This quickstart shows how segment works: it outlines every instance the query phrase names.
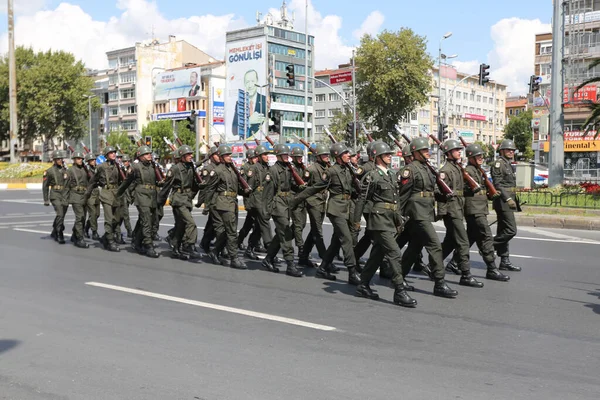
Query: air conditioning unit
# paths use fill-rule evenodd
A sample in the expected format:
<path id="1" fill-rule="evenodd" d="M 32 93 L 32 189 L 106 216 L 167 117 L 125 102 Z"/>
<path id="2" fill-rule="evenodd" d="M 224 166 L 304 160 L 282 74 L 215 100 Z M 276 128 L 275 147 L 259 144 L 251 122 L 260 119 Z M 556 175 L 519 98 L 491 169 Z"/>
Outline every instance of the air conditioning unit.
<path id="1" fill-rule="evenodd" d="M 119 119 L 122 119 L 123 118 L 123 114 L 121 113 L 119 113 L 118 116 Z"/>
<path id="2" fill-rule="evenodd" d="M 119 84 L 117 83 L 115 83 L 115 87 L 118 88 L 119 86 Z"/>
<path id="3" fill-rule="evenodd" d="M 128 67 L 129 70 L 131 70 L 133 66 L 131 63 Z"/>

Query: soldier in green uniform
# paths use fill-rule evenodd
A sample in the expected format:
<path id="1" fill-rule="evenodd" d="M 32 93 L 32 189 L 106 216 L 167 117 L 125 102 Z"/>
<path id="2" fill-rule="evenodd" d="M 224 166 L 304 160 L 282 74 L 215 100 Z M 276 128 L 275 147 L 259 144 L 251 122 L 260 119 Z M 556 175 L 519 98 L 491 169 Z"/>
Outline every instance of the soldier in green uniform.
<path id="1" fill-rule="evenodd" d="M 68 171 L 68 177 L 67 186 L 69 189 L 69 200 L 75 215 L 75 222 L 73 227 L 72 240 L 78 248 L 88 248 L 89 246 L 84 239 L 84 227 L 86 216 L 86 203 L 85 194 L 90 180 L 93 176 L 86 169 L 83 163 L 84 155 L 81 151 L 75 151 L 72 156 L 74 163 Z"/>
<path id="2" fill-rule="evenodd" d="M 52 152 L 53 165 L 44 172 L 43 177 L 43 194 L 44 206 L 53 205 L 56 215 L 53 224 L 53 228 L 51 237 L 61 244 L 65 244 L 64 235 L 64 221 L 65 215 L 68 209 L 69 201 L 69 191 L 66 185 L 68 176 L 63 161 L 64 155 L 63 151 L 57 150 Z"/>
<path id="3" fill-rule="evenodd" d="M 219 216 L 220 224 L 215 224 L 215 231 L 217 239 L 215 247 L 209 254 L 213 261 L 219 261 L 215 256 L 219 254 L 223 247 L 227 246 L 229 258 L 229 262 L 221 263 L 237 269 L 247 269 L 246 265 L 239 259 L 237 253 L 238 243 L 237 238 L 238 194 L 248 195 L 250 193 L 244 193 L 239 182 L 237 174 L 233 169 L 237 167 L 232 163 L 232 148 L 228 145 L 223 144 L 218 147 L 218 152 L 221 162 L 209 176 L 209 181 L 207 185 L 205 199 L 205 204 L 211 204 L 213 208 L 211 212 L 216 212 Z"/>
<path id="4" fill-rule="evenodd" d="M 126 191 L 123 197 L 123 205 L 121 211 L 121 218 L 125 227 L 127 234 L 128 238 L 132 238 L 133 234 L 129 212 L 129 205 L 133 203 L 133 198 L 134 194 L 132 192 L 136 187 L 130 187 L 129 191 Z M 130 158 L 126 153 L 122 158 L 123 165 L 126 167 L 127 173 L 131 172 L 131 165 Z"/>
<path id="5" fill-rule="evenodd" d="M 214 217 L 218 215 L 209 211 L 211 205 L 205 203 L 206 188 L 208 184 L 210 175 L 220 163 L 217 146 L 213 146 L 209 150 L 208 156 L 209 160 L 204 163 L 201 173 L 203 180 L 198 189 L 198 199 L 195 207 L 200 208 L 202 204 L 205 204 L 203 213 L 208 216 L 208 218 L 200 244 L 201 247 L 207 255 L 209 254 L 211 241 L 215 238 L 215 234 Z"/>
<path id="6" fill-rule="evenodd" d="M 90 228 L 92 232 L 91 238 L 94 240 L 100 240 L 100 236 L 98 234 L 98 220 L 100 212 L 99 188 L 94 188 L 86 204 L 87 220 L 85 225 L 84 234 L 86 238 L 90 238 L 89 232 Z M 85 158 L 88 168 L 93 177 L 96 173 L 97 169 L 96 164 L 96 159 L 93 153 L 88 153 Z"/>
<path id="7" fill-rule="evenodd" d="M 164 216 L 164 206 L 159 204 L 157 207 L 153 224 L 152 228 L 153 232 L 153 240 L 159 241 L 161 238 L 158 233 L 159 232 L 160 222 Z M 159 162 L 160 158 L 157 153 L 152 152 L 152 159 L 157 166 L 161 169 L 162 176 L 165 176 L 166 174 L 162 166 Z M 157 184 L 156 191 L 159 192 L 163 182 L 160 182 L 160 184 Z"/>
<path id="8" fill-rule="evenodd" d="M 467 224 L 467 232 L 469 240 L 469 247 L 476 242 L 487 268 L 486 278 L 491 280 L 502 281 L 508 281 L 510 277 L 501 273 L 496 266 L 493 244 L 493 237 L 487 219 L 489 212 L 487 192 L 483 189 L 475 194 L 468 185 L 465 185 L 465 204 L 464 211 Z M 485 188 L 484 178 L 478 168 L 483 164 L 483 150 L 479 144 L 469 144 L 466 149 L 466 153 L 469 163 L 465 169 L 481 187 Z M 456 251 L 453 258 L 453 263 L 457 264 Z"/>
<path id="9" fill-rule="evenodd" d="M 99 166 L 86 192 L 86 199 L 89 199 L 93 190 L 98 187 L 102 188 L 99 198 L 103 208 L 104 214 L 104 228 L 105 232 L 101 240 L 104 247 L 110 251 L 117 252 L 121 250 L 115 243 L 115 234 L 117 233 L 118 213 L 120 204 L 117 192 L 121 179 L 119 167 L 116 163 L 116 149 L 111 146 L 107 146 L 104 150 L 106 161 Z"/>
<path id="10" fill-rule="evenodd" d="M 294 238 L 295 244 L 298 250 L 298 255 L 303 254 L 304 243 L 303 232 L 307 222 L 307 214 L 305 202 L 302 202 L 292 209 L 292 229 L 294 233 Z M 304 152 L 302 148 L 298 147 L 294 147 L 291 151 L 292 166 L 301 178 L 304 174 L 306 167 L 303 162 Z M 296 194 L 303 190 L 294 184 L 292 191 Z"/>
<path id="11" fill-rule="evenodd" d="M 384 142 L 379 141 L 375 141 L 369 143 L 366 148 L 369 160 L 360 167 L 362 168 L 359 174 L 359 180 L 364 176 L 371 171 L 375 169 L 375 155 L 373 151 L 375 144 Z M 364 255 L 371 245 L 371 237 L 367 228 L 360 240 L 355 243 L 355 257 L 358 263 L 363 255 Z M 371 208 L 371 202 L 368 200 L 364 207 L 363 216 L 367 221 Z M 358 239 L 358 232 L 355 232 L 355 238 Z"/>
<path id="12" fill-rule="evenodd" d="M 179 238 L 181 240 L 181 232 L 178 225 L 179 223 L 174 213 L 174 226 L 170 229 L 169 229 L 165 240 L 169 245 L 172 250 L 172 258 L 180 258 L 180 247 L 175 247 L 171 244 L 171 240 L 174 236 L 175 232 L 180 233 Z M 171 168 L 175 165 L 180 162 L 179 149 L 176 149 L 171 152 L 172 161 Z M 194 192 L 192 197 L 196 197 Z M 179 239 L 176 243 L 180 243 Z M 165 175 L 165 181 L 166 179 L 166 173 Z"/>
<path id="13" fill-rule="evenodd" d="M 136 152 L 139 162 L 134 164 L 130 173 L 127 174 L 127 178 L 120 186 L 117 192 L 117 196 L 122 196 L 132 184 L 135 184 L 134 197 L 134 202 L 138 211 L 138 224 L 134 232 L 134 237 L 132 241 L 132 246 L 141 254 L 153 258 L 159 257 L 153 246 L 153 223 L 157 208 L 157 193 L 156 188 L 159 181 L 156 176 L 152 161 L 152 149 L 147 146 L 141 146 Z"/>
<path id="14" fill-rule="evenodd" d="M 461 272 L 460 285 L 481 288 L 483 284 L 475 279 L 470 272 L 470 258 L 469 253 L 470 249 L 469 240 L 463 220 L 465 199 L 463 193 L 465 183 L 462 171 L 457 164 L 461 162 L 461 155 L 462 145 L 457 139 L 448 139 L 442 143 L 441 148 L 446 157 L 446 161 L 440 170 L 440 176 L 452 190 L 455 195 L 449 198 L 442 198 L 438 203 L 438 214 L 443 220 L 446 232 L 442 245 L 443 258 L 454 251 L 457 262 L 457 266 Z"/>
<path id="15" fill-rule="evenodd" d="M 406 226 L 412 239 L 402 257 L 402 272 L 405 276 L 418 258 L 418 254 L 424 246 L 429 254 L 430 265 L 435 282 L 434 289 L 434 295 L 451 298 L 456 297 L 459 293 L 452 289 L 446 284 L 441 245 L 433 224 L 435 217 L 435 202 L 434 195 L 441 195 L 436 186 L 436 179 L 425 164 L 429 157 L 429 142 L 426 138 L 417 137 L 410 142 L 410 149 L 415 159 L 409 165 L 405 166 L 401 173 L 400 197 L 399 202 L 401 214 L 410 218 Z"/>
<path id="16" fill-rule="evenodd" d="M 326 187 L 322 187 L 320 191 L 305 199 L 305 204 L 310 223 L 310 231 L 305 241 L 303 251 L 299 253 L 299 260 L 298 264 L 302 266 L 317 267 L 310 259 L 310 255 L 314 246 L 316 246 L 320 259 L 324 259 L 327 249 L 324 242 L 322 226 L 324 222 L 328 192 Z M 322 144 L 317 144 L 314 153 L 317 160 L 304 171 L 304 180 L 309 188 L 317 185 L 321 185 L 328 169 L 330 165 L 330 159 L 329 148 Z M 323 274 L 327 275 L 328 273 L 324 271 Z"/>
<path id="17" fill-rule="evenodd" d="M 273 220 L 275 227 L 275 235 L 269 244 L 267 250 L 267 254 L 262 264 L 264 269 L 275 272 L 274 259 L 280 248 L 287 265 L 286 274 L 295 277 L 300 277 L 304 275 L 297 267 L 294 261 L 294 251 L 292 243 L 294 236 L 290 222 L 292 217 L 291 211 L 297 204 L 291 206 L 290 201 L 294 196 L 293 187 L 295 184 L 292 179 L 292 175 L 288 166 L 290 150 L 288 145 L 280 144 L 274 145 L 274 151 L 278 161 L 269 169 L 269 175 L 272 183 L 265 188 L 264 198 L 268 202 L 267 209 Z"/>
<path id="18" fill-rule="evenodd" d="M 250 197 L 243 199 L 246 212 L 246 217 L 243 225 L 238 234 L 238 248 L 241 250 L 246 250 L 244 256 L 253 260 L 258 260 L 258 256 L 254 252 L 254 248 L 256 245 L 256 237 L 260 238 L 260 232 L 255 229 L 256 224 L 255 217 L 255 206 L 250 195 Z M 255 149 L 249 148 L 246 153 L 246 161 L 242 166 L 240 171 L 243 177 L 244 175 L 248 181 L 249 180 L 248 173 L 253 165 L 257 162 L 258 158 Z M 244 246 L 244 241 L 250 232 L 252 233 L 249 240 L 248 247 Z"/>
<path id="19" fill-rule="evenodd" d="M 517 233 L 517 226 L 513 211 L 517 210 L 516 187 L 516 176 L 511 161 L 514 157 L 514 153 L 516 149 L 515 143 L 509 139 L 505 139 L 499 147 L 500 156 L 496 161 L 491 169 L 491 174 L 494 185 L 501 195 L 493 201 L 493 206 L 496 213 L 498 223 L 496 236 L 494 238 L 494 247 L 498 256 L 501 258 L 499 270 L 520 271 L 521 267 L 512 264 L 510 260 L 509 242 Z"/>
<path id="20" fill-rule="evenodd" d="M 375 169 L 366 174 L 363 178 L 360 198 L 357 202 L 353 219 L 356 230 L 360 230 L 361 217 L 367 201 L 371 201 L 371 210 L 367 224 L 367 228 L 372 236 L 374 245 L 364 269 L 361 274 L 361 283 L 357 288 L 356 295 L 376 300 L 380 297 L 373 292 L 369 285 L 372 278 L 383 259 L 384 255 L 388 258 L 392 272 L 392 280 L 395 290 L 393 300 L 395 304 L 406 307 L 415 307 L 417 302 L 408 295 L 407 290 L 408 286 L 404 280 L 401 270 L 401 251 L 396 241 L 396 235 L 401 232 L 404 226 L 404 219 L 400 212 L 398 204 L 399 194 L 396 177 L 389 168 L 392 151 L 388 145 L 382 142 L 378 142 L 371 147 L 375 156 Z"/>
<path id="21" fill-rule="evenodd" d="M 197 226 L 192 215 L 193 203 L 193 197 L 197 187 L 193 163 L 193 151 L 190 146 L 184 145 L 177 150 L 180 158 L 180 162 L 172 166 L 167 173 L 165 181 L 158 197 L 158 204 L 164 204 L 171 193 L 171 204 L 177 229 L 173 234 L 170 241 L 172 248 L 173 257 L 178 257 L 185 260 L 192 258 L 197 258 L 200 256 L 195 246 L 197 239 Z"/>

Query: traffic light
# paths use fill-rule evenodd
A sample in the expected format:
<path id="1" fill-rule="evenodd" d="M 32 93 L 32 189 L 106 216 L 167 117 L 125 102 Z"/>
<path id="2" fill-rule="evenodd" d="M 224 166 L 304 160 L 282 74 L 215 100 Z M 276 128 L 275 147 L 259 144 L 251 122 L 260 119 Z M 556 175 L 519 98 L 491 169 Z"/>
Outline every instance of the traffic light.
<path id="1" fill-rule="evenodd" d="M 152 146 L 152 136 L 145 136 L 145 145 L 151 148 Z"/>
<path id="2" fill-rule="evenodd" d="M 346 140 L 348 144 L 353 143 L 354 141 L 354 122 L 351 122 L 346 125 L 346 135 L 347 139 Z"/>
<path id="3" fill-rule="evenodd" d="M 481 65 L 480 63 L 479 78 L 479 85 L 485 86 L 484 85 L 489 82 L 489 72 L 487 71 L 490 67 L 489 65 L 482 63 Z"/>
<path id="4" fill-rule="evenodd" d="M 294 65 L 292 64 L 286 66 L 286 70 L 287 82 L 288 86 L 292 87 L 295 86 L 295 72 Z"/>
<path id="5" fill-rule="evenodd" d="M 190 130 L 191 132 L 196 133 L 196 111 L 194 110 L 192 110 L 190 116 L 187 117 L 188 124 L 187 122 L 186 128 Z"/>
<path id="6" fill-rule="evenodd" d="M 539 79 L 539 77 L 535 75 L 533 75 L 530 77 L 530 81 L 529 86 L 530 87 L 529 92 L 530 94 L 534 94 L 537 90 L 538 92 L 540 88 Z"/>
<path id="7" fill-rule="evenodd" d="M 438 129 L 438 139 L 441 141 L 448 139 L 448 126 L 449 125 L 440 123 Z"/>
<path id="8" fill-rule="evenodd" d="M 270 132 L 281 133 L 281 116 L 277 111 L 273 110 L 271 110 L 269 114 L 269 130 Z"/>

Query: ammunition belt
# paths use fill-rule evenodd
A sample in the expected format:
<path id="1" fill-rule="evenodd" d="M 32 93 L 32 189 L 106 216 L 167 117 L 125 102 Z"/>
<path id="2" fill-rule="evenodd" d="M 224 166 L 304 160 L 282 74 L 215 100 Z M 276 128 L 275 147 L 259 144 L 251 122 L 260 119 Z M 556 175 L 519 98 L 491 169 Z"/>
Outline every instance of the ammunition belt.
<path id="1" fill-rule="evenodd" d="M 141 188 L 149 189 L 154 190 L 156 189 L 156 186 L 155 185 L 145 184 L 144 185 L 140 185 Z"/>
<path id="2" fill-rule="evenodd" d="M 397 211 L 398 209 L 398 204 L 394 203 L 381 202 L 377 202 L 373 204 L 374 209 L 375 207 L 384 208 L 382 209 Z"/>
<path id="3" fill-rule="evenodd" d="M 52 190 L 61 190 L 65 189 L 65 186 L 58 185 L 54 185 L 53 187 L 52 185 Z"/>
<path id="4" fill-rule="evenodd" d="M 253 191 L 257 192 L 261 192 L 265 189 L 264 188 L 263 186 L 259 186 Z"/>
<path id="5" fill-rule="evenodd" d="M 284 197 L 291 196 L 292 194 L 292 192 L 288 191 L 283 191 L 285 192 L 279 191 L 277 192 L 277 196 Z"/>
<path id="6" fill-rule="evenodd" d="M 458 196 L 464 196 L 464 192 L 461 190 L 453 190 L 453 193 Z"/>
<path id="7" fill-rule="evenodd" d="M 415 193 L 411 196 L 420 197 L 433 197 L 434 195 L 434 193 L 432 192 L 423 191 L 421 192 Z"/>
<path id="8" fill-rule="evenodd" d="M 191 191 L 191 188 L 179 188 L 175 190 L 175 192 L 180 193 L 187 193 Z"/>
<path id="9" fill-rule="evenodd" d="M 338 194 L 331 197 L 336 198 L 340 198 L 344 200 L 349 200 L 351 199 L 351 195 L 349 194 Z"/>
<path id="10" fill-rule="evenodd" d="M 74 191 L 79 192 L 84 192 L 88 189 L 87 188 L 86 186 L 76 186 L 72 188 Z"/>
<path id="11" fill-rule="evenodd" d="M 106 184 L 104 187 L 104 189 L 109 189 L 107 190 L 116 189 L 117 187 L 117 185 L 110 184 Z"/>
<path id="12" fill-rule="evenodd" d="M 231 197 L 237 197 L 237 193 L 236 192 L 226 191 L 224 192 L 220 192 L 219 194 L 220 196 Z"/>

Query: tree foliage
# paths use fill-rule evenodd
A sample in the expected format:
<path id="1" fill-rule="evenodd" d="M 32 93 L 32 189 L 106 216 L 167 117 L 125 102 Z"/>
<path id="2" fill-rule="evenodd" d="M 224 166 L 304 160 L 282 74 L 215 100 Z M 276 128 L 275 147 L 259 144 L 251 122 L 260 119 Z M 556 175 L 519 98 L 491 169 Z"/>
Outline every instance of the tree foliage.
<path id="1" fill-rule="evenodd" d="M 106 139 L 105 145 L 109 143 L 111 147 L 120 148 L 121 153 L 133 156 L 136 150 L 136 146 L 131 140 L 126 132 L 115 131 L 109 133 Z"/>
<path id="2" fill-rule="evenodd" d="M 85 96 L 89 95 L 94 83 L 85 76 L 85 66 L 70 53 L 59 51 L 34 52 L 31 48 L 18 47 L 15 51 L 17 90 L 18 137 L 24 140 L 61 137 L 68 139 L 79 139 L 88 133 L 88 100 Z M 0 59 L 0 139 L 6 139 L 9 128 L 9 76 L 8 55 Z M 98 99 L 92 98 L 93 109 L 99 107 Z"/>
<path id="3" fill-rule="evenodd" d="M 534 156 L 531 146 L 532 138 L 532 132 L 531 123 L 533 114 L 531 109 L 510 119 L 504 130 L 504 138 L 513 140 L 521 156 L 520 158 L 528 159 Z"/>
<path id="4" fill-rule="evenodd" d="M 152 145 L 153 151 L 157 153 L 161 158 L 170 157 L 171 149 L 164 143 L 163 136 L 174 143 L 176 147 L 178 147 L 173 134 L 173 120 L 160 120 L 148 123 L 142 130 L 141 135 L 144 140 L 146 136 L 152 136 Z M 194 149 L 196 142 L 195 134 L 186 128 L 187 122 L 184 120 L 176 122 L 177 126 L 178 136 L 184 144 L 188 145 Z"/>
<path id="5" fill-rule="evenodd" d="M 358 110 L 362 119 L 370 120 L 380 131 L 375 133 L 373 137 L 382 139 L 387 137 L 387 132 L 394 132 L 394 126 L 400 119 L 420 105 L 426 103 L 431 87 L 432 79 L 430 73 L 433 61 L 426 51 L 426 38 L 415 34 L 411 29 L 402 28 L 397 33 L 385 30 L 375 37 L 367 34 L 362 37 L 360 45 L 357 50 L 355 61 L 357 66 L 356 75 L 356 90 Z"/>

